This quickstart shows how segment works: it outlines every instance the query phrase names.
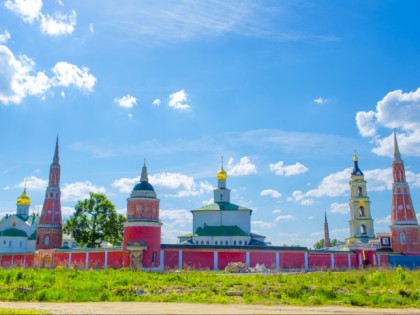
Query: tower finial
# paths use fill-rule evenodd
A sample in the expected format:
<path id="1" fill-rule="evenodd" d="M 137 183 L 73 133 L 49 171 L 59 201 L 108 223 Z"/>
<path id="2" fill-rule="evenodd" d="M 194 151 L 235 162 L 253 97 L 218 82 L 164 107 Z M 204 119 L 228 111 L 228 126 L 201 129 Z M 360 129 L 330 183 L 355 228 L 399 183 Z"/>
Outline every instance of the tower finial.
<path id="1" fill-rule="evenodd" d="M 397 161 L 401 160 L 401 157 L 399 149 L 398 144 L 396 133 L 396 129 L 394 129 L 394 160 Z"/>
<path id="2" fill-rule="evenodd" d="M 144 159 L 144 164 L 142 170 L 140 181 L 143 182 L 143 181 L 148 182 L 148 176 L 146 163 L 146 159 Z"/>
<path id="3" fill-rule="evenodd" d="M 27 183 L 26 178 L 24 178 L 24 193 L 26 193 L 26 185 Z"/>
<path id="4" fill-rule="evenodd" d="M 56 142 L 55 151 L 53 159 L 53 164 L 59 164 L 59 143 L 58 136 L 57 134 Z"/>
<path id="5" fill-rule="evenodd" d="M 328 224 L 327 220 L 326 209 L 324 209 L 324 213 L 325 219 L 324 220 L 324 224 Z"/>

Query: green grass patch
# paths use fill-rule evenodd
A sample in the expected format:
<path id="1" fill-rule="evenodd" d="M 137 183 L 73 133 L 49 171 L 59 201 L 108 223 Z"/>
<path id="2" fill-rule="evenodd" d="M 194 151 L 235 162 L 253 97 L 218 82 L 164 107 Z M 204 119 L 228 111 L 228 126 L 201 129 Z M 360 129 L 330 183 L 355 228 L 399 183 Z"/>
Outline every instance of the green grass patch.
<path id="1" fill-rule="evenodd" d="M 50 313 L 45 311 L 39 310 L 20 309 L 18 309 L 20 308 L 0 308 L 0 313 L 1 315 L 6 314 L 17 314 L 21 315 L 26 314 L 30 315 L 35 314 L 52 314 Z"/>
<path id="2" fill-rule="evenodd" d="M 79 270 L 58 268 L 54 270 L 38 269 L 20 269 L 0 270 L 0 301 L 80 302 L 123 301 L 174 302 L 205 303 L 231 303 L 277 305 L 281 304 L 310 306 L 315 305 L 339 305 L 398 308 L 403 307 L 420 307 L 420 271 L 409 271 L 398 268 L 394 270 L 356 270 L 341 272 L 319 272 L 295 274 L 280 273 L 269 275 L 248 274 L 234 275 L 221 272 L 187 271 L 157 273 L 153 272 L 133 272 L 127 269 L 89 270 Z"/>

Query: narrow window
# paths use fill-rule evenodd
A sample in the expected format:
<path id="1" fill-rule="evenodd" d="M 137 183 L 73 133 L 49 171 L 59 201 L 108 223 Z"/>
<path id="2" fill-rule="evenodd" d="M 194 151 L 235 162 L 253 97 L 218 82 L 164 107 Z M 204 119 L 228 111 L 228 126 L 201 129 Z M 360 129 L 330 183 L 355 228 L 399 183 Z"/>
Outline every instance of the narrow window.
<path id="1" fill-rule="evenodd" d="M 233 243 L 233 245 L 236 245 L 236 239 Z"/>
<path id="2" fill-rule="evenodd" d="M 38 235 L 36 243 L 39 244 L 39 241 L 40 239 Z"/>
<path id="3" fill-rule="evenodd" d="M 201 241 L 201 245 L 204 245 L 204 241 Z"/>
<path id="4" fill-rule="evenodd" d="M 9 243 L 9 247 L 12 247 L 12 243 L 10 239 Z"/>
<path id="5" fill-rule="evenodd" d="M 47 236 L 49 235 L 45 236 L 44 243 L 45 245 L 49 245 L 49 236 Z"/>
<path id="6" fill-rule="evenodd" d="M 359 197 L 363 196 L 363 194 L 362 187 L 358 187 L 358 195 Z"/>
<path id="7" fill-rule="evenodd" d="M 225 245 L 228 245 L 228 241 L 225 241 Z"/>
<path id="8" fill-rule="evenodd" d="M 154 265 L 157 261 L 157 253 L 155 250 L 152 254 L 152 262 Z"/>
<path id="9" fill-rule="evenodd" d="M 361 231 L 361 234 L 367 234 L 367 230 L 365 225 L 362 224 L 360 227 Z"/>
<path id="10" fill-rule="evenodd" d="M 242 245 L 242 241 L 239 241 L 239 245 Z"/>
<path id="11" fill-rule="evenodd" d="M 215 241 L 215 245 L 218 245 L 218 241 Z"/>
<path id="12" fill-rule="evenodd" d="M 406 237 L 404 233 L 401 233 L 400 236 L 400 240 L 401 244 L 405 244 L 406 242 Z"/>
<path id="13" fill-rule="evenodd" d="M 244 245 L 247 245 L 247 241 L 244 241 Z"/>
<path id="14" fill-rule="evenodd" d="M 209 241 L 206 241 L 206 245 L 209 245 Z"/>
<path id="15" fill-rule="evenodd" d="M 366 216 L 365 215 L 365 210 L 363 206 L 360 206 L 359 209 L 359 215 L 362 217 Z"/>

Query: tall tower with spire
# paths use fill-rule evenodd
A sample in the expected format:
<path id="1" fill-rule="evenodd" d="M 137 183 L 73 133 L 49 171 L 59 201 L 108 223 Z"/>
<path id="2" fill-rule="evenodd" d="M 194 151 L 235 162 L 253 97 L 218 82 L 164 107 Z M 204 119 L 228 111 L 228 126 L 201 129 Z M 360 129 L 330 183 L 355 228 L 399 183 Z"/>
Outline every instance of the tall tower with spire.
<path id="1" fill-rule="evenodd" d="M 44 202 L 39 223 L 36 232 L 36 249 L 52 249 L 61 247 L 62 241 L 62 220 L 61 203 L 60 180 L 59 148 L 58 137 L 57 136 L 53 161 L 50 167 L 49 178 L 49 183 L 47 188 Z"/>
<path id="2" fill-rule="evenodd" d="M 405 168 L 399 149 L 395 129 L 394 132 L 394 159 L 392 165 L 393 176 L 392 195 L 391 226 L 390 225 L 392 247 L 394 252 L 420 252 L 420 229 L 412 201 L 408 184 L 405 177 Z"/>
<path id="3" fill-rule="evenodd" d="M 146 161 L 144 161 L 141 175 L 140 182 L 135 185 L 130 196 L 127 200 L 127 220 L 124 224 L 124 238 L 123 242 L 125 257 L 125 261 L 127 265 L 129 260 L 131 269 L 152 268 L 158 268 L 160 263 L 160 255 L 161 223 L 159 219 L 159 200 L 153 187 L 148 180 Z"/>
<path id="4" fill-rule="evenodd" d="M 327 218 L 326 212 L 325 210 L 324 227 L 324 248 L 328 248 L 331 247 L 331 243 L 329 235 L 329 230 Z"/>
<path id="5" fill-rule="evenodd" d="M 354 166 L 349 183 L 350 187 L 350 199 L 349 203 L 350 209 L 350 215 L 351 217 L 349 221 L 350 237 L 346 240 L 348 244 L 357 241 L 361 241 L 364 243 L 368 243 L 369 239 L 375 238 L 373 222 L 370 209 L 370 201 L 367 192 L 366 182 L 364 179 L 364 175 L 358 165 L 358 158 L 355 152 L 353 160 Z"/>

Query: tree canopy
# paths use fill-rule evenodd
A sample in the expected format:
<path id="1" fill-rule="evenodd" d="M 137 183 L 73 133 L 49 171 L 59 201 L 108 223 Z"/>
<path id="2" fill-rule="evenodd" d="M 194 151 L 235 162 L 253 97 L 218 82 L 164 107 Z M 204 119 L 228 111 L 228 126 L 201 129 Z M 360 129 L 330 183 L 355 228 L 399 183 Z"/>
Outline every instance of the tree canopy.
<path id="1" fill-rule="evenodd" d="M 320 249 L 324 248 L 324 240 L 323 238 L 321 239 L 314 244 L 314 249 Z M 332 247 L 338 245 L 340 242 L 335 238 L 331 240 L 331 245 Z"/>
<path id="2" fill-rule="evenodd" d="M 127 218 L 117 212 L 113 203 L 107 199 L 105 195 L 103 194 L 90 193 L 90 198 L 78 202 L 75 207 L 75 211 L 72 216 L 68 219 L 63 228 L 63 231 L 71 236 L 76 242 L 78 246 L 85 246 L 91 248 L 100 247 L 103 241 L 111 243 L 113 245 L 118 245 L 122 243 L 123 235 L 123 224 Z"/>

